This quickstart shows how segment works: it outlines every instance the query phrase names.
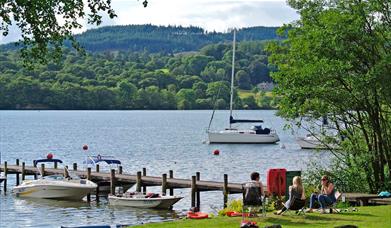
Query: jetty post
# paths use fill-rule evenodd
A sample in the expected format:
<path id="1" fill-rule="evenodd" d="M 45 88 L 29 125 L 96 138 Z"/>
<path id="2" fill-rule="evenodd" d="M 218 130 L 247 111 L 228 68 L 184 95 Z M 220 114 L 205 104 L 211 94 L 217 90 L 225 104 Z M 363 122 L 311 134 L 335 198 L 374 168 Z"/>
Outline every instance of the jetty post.
<path id="1" fill-rule="evenodd" d="M 16 185 L 17 187 L 20 183 L 20 181 L 19 177 L 20 177 L 19 173 L 16 173 Z M 16 159 L 16 166 L 17 166 L 21 165 L 19 163 L 19 159 Z"/>
<path id="2" fill-rule="evenodd" d="M 141 178 L 142 172 L 140 171 L 137 172 L 136 183 L 136 192 L 141 192 L 142 183 L 142 179 Z"/>
<path id="3" fill-rule="evenodd" d="M 228 175 L 226 174 L 224 174 L 223 192 L 224 196 L 224 208 L 228 207 L 227 206 L 228 198 Z"/>
<path id="4" fill-rule="evenodd" d="M 192 208 L 196 206 L 196 200 L 195 202 L 196 194 L 196 176 L 192 176 L 191 181 L 191 208 Z"/>
<path id="5" fill-rule="evenodd" d="M 200 208 L 200 200 L 201 202 L 200 195 L 200 191 L 197 190 L 196 195 L 196 206 L 199 210 Z M 200 181 L 200 172 L 196 172 L 196 180 L 197 182 Z"/>
<path id="6" fill-rule="evenodd" d="M 170 187 L 169 190 L 170 197 L 171 196 L 175 195 L 174 194 L 174 188 Z M 172 179 L 173 179 L 173 170 L 169 170 L 169 178 Z"/>
<path id="7" fill-rule="evenodd" d="M 115 169 L 111 169 L 110 182 L 110 191 L 112 195 L 115 195 L 115 188 L 116 180 L 115 173 Z"/>
<path id="8" fill-rule="evenodd" d="M 34 176 L 34 180 L 37 180 L 37 174 L 35 172 Z M 34 169 L 35 168 L 37 168 L 37 166 L 35 162 L 33 162 Z"/>
<path id="9" fill-rule="evenodd" d="M 23 182 L 25 179 L 25 162 L 22 162 L 22 163 L 21 178 Z"/>
<path id="10" fill-rule="evenodd" d="M 43 162 L 41 165 L 41 174 L 42 176 L 41 179 L 44 175 L 45 177 L 45 165 Z"/>
<path id="11" fill-rule="evenodd" d="M 96 201 L 99 202 L 99 182 L 97 182 L 96 195 Z M 100 170 L 98 169 L 100 169 L 99 164 L 96 164 L 95 170 L 96 168 L 96 173 L 99 173 Z"/>
<path id="12" fill-rule="evenodd" d="M 88 167 L 87 170 L 87 180 L 91 180 L 91 167 Z M 91 196 L 89 192 L 87 195 L 87 202 L 90 202 L 91 200 Z"/>
<path id="13" fill-rule="evenodd" d="M 3 181 L 3 187 L 5 193 L 7 190 L 7 171 L 8 173 L 7 168 L 7 161 L 5 161 L 4 164 L 4 175 L 5 179 Z"/>
<path id="14" fill-rule="evenodd" d="M 163 174 L 162 175 L 162 194 L 163 196 L 166 195 L 167 191 L 167 174 L 165 173 Z"/>
<path id="15" fill-rule="evenodd" d="M 146 167 L 142 168 L 142 176 L 144 176 L 144 178 L 147 174 L 146 168 L 144 168 Z M 144 185 L 142 188 L 142 192 L 145 193 L 147 192 L 147 187 Z"/>

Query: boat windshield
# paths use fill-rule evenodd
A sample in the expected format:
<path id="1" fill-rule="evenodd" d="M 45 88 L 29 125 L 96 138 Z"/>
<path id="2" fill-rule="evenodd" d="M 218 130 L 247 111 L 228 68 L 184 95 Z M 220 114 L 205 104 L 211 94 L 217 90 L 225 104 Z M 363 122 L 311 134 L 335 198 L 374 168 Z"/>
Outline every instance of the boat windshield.
<path id="1" fill-rule="evenodd" d="M 48 175 L 50 176 L 45 176 L 44 179 L 55 180 L 62 180 L 65 178 L 63 176 L 59 175 Z"/>

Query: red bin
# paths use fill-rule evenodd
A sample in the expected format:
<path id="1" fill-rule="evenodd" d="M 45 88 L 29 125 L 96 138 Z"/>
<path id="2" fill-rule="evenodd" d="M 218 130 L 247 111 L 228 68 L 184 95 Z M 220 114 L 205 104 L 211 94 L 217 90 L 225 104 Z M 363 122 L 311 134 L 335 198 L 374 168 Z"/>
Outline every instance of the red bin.
<path id="1" fill-rule="evenodd" d="M 269 169 L 267 172 L 267 187 L 269 194 L 282 196 L 285 195 L 286 187 L 286 169 L 281 168 L 279 169 Z"/>

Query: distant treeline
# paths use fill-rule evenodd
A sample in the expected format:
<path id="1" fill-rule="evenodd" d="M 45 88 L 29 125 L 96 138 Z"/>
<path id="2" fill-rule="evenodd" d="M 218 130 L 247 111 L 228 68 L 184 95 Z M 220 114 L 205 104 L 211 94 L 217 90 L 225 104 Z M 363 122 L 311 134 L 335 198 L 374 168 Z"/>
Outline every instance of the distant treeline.
<path id="1" fill-rule="evenodd" d="M 109 26 L 96 29 L 92 29 L 76 36 L 76 38 L 84 49 L 90 52 L 113 51 L 145 51 L 157 53 L 173 53 L 191 51 L 196 51 L 206 45 L 230 41 L 232 40 L 232 33 L 208 32 L 199 27 L 166 26 L 144 25 L 127 25 L 123 26 Z M 277 39 L 276 32 L 277 27 L 251 27 L 238 30 L 238 41 L 249 41 Z M 11 44 L 0 46 L 0 50 L 14 50 L 15 46 Z"/>
<path id="2" fill-rule="evenodd" d="M 90 54 L 82 56 L 66 49 L 62 62 L 38 66 L 33 70 L 24 69 L 16 51 L 0 53 L 0 109 L 23 109 L 27 108 L 52 109 L 210 109 L 215 106 L 221 109 L 228 108 L 229 100 L 232 48 L 230 43 L 224 44 L 220 43 L 205 46 L 199 52 L 184 54 L 172 55 L 143 52 L 110 52 Z M 235 83 L 239 89 L 252 90 L 259 82 L 270 81 L 267 57 L 263 49 L 265 42 L 259 41 L 241 42 L 237 46 Z M 253 96 L 241 99 L 235 94 L 235 108 L 260 108 Z"/>

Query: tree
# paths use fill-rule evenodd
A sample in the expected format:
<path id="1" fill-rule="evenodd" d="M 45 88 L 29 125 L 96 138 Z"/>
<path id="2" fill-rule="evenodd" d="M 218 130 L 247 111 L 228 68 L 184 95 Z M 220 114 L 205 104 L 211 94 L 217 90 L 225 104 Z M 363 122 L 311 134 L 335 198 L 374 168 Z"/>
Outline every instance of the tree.
<path id="1" fill-rule="evenodd" d="M 82 28 L 82 20 L 87 18 L 87 24 L 98 25 L 102 22 L 102 12 L 106 13 L 111 19 L 117 16 L 112 8 L 110 0 L 89 0 L 86 7 L 83 0 L 65 0 L 43 1 L 21 1 L 5 0 L 0 2 L 0 17 L 1 21 L 0 28 L 3 36 L 7 36 L 9 32 L 9 27 L 15 25 L 21 30 L 23 41 L 22 55 L 29 64 L 33 60 L 38 60 L 41 62 L 46 62 L 53 57 L 59 58 L 61 51 L 61 46 L 65 40 L 71 40 L 73 45 L 76 49 L 81 50 L 79 46 L 72 35 L 73 30 Z M 144 1 L 144 8 L 148 2 Z"/>
<path id="2" fill-rule="evenodd" d="M 301 18 L 298 22 L 284 27 L 279 33 L 287 36 L 287 40 L 280 42 L 273 42 L 268 48 L 272 54 L 270 59 L 278 68 L 278 72 L 273 73 L 273 78 L 278 84 L 277 92 L 281 97 L 280 112 L 283 117 L 290 119 L 296 119 L 304 116 L 315 123 L 322 116 L 327 116 L 333 127 L 343 141 L 339 145 L 344 149 L 340 151 L 333 151 L 335 162 L 334 170 L 327 170 L 335 177 L 335 181 L 348 190 L 366 190 L 372 192 L 390 188 L 391 168 L 391 101 L 390 97 L 391 73 L 391 47 L 389 43 L 391 35 L 391 5 L 388 0 L 351 1 L 347 0 L 334 1 L 322 0 L 317 1 L 295 0 L 290 0 L 289 4 L 300 12 Z"/>

